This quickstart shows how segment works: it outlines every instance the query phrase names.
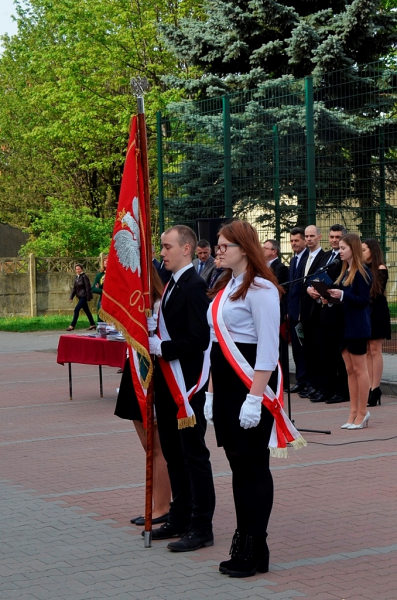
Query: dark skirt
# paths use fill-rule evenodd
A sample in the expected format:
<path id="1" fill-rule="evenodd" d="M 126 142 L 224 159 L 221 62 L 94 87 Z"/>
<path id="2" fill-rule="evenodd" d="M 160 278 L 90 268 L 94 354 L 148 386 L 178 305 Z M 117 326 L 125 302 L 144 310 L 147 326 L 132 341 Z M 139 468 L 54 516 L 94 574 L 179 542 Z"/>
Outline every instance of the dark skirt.
<path id="1" fill-rule="evenodd" d="M 349 338 L 341 340 L 340 349 L 342 353 L 346 349 L 350 354 L 357 355 L 363 355 L 367 354 L 367 338 Z"/>
<path id="2" fill-rule="evenodd" d="M 371 335 L 370 339 L 374 340 L 381 339 L 391 339 L 391 324 L 389 308 L 386 297 L 383 294 L 376 297 L 371 304 L 370 312 L 371 330 Z"/>
<path id="3" fill-rule="evenodd" d="M 114 414 L 119 417 L 125 419 L 143 422 L 141 412 L 133 385 L 129 360 L 129 358 L 127 358 L 124 366 Z"/>
<path id="4" fill-rule="evenodd" d="M 239 416 L 242 405 L 249 391 L 241 380 L 226 360 L 218 343 L 213 343 L 211 353 L 211 370 L 214 396 L 213 401 L 213 417 L 216 437 L 218 446 L 223 446 L 226 451 L 236 451 L 241 455 L 256 455 L 263 454 L 268 455 L 268 446 L 273 423 L 273 417 L 266 407 L 262 406 L 262 413 L 260 422 L 256 428 L 244 429 L 240 426 Z M 254 366 L 256 359 L 256 344 L 248 344 L 236 343 L 238 348 L 250 365 Z M 272 389 L 276 391 L 277 383 L 277 370 L 272 374 L 269 384 Z"/>

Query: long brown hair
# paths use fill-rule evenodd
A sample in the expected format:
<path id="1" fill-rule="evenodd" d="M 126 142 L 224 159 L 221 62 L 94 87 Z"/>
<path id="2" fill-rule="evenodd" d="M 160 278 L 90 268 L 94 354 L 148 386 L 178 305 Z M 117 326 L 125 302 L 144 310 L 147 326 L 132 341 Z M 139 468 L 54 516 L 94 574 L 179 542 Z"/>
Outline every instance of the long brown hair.
<path id="1" fill-rule="evenodd" d="M 362 243 L 367 245 L 371 253 L 371 265 L 368 265 L 369 270 L 370 269 L 372 277 L 372 282 L 370 295 L 373 298 L 379 295 L 384 295 L 383 285 L 383 281 L 380 277 L 379 268 L 381 266 L 386 266 L 384 260 L 383 253 L 379 244 L 377 240 L 373 238 L 364 239 Z"/>
<path id="2" fill-rule="evenodd" d="M 235 301 L 240 298 L 244 299 L 249 289 L 252 284 L 256 285 L 253 279 L 257 276 L 261 277 L 271 282 L 278 288 L 280 295 L 284 292 L 278 284 L 277 279 L 273 272 L 267 265 L 259 239 L 257 232 L 249 222 L 241 220 L 233 220 L 222 227 L 218 233 L 218 237 L 222 234 L 228 241 L 239 245 L 241 249 L 246 253 L 247 261 L 247 268 L 245 272 L 242 285 L 238 289 L 230 298 Z M 218 292 L 226 287 L 232 276 L 232 269 L 225 269 L 225 273 L 218 280 L 215 285 L 208 293 L 209 297 L 214 297 Z"/>
<path id="3" fill-rule="evenodd" d="M 362 246 L 360 238 L 357 234 L 349 233 L 342 237 L 340 241 L 344 241 L 350 248 L 352 252 L 352 262 L 350 270 L 343 284 L 346 286 L 351 285 L 358 270 L 369 284 L 370 279 L 368 273 L 363 265 L 363 261 Z M 337 285 L 341 282 L 348 268 L 348 261 L 343 261 L 341 272 L 336 281 Z"/>

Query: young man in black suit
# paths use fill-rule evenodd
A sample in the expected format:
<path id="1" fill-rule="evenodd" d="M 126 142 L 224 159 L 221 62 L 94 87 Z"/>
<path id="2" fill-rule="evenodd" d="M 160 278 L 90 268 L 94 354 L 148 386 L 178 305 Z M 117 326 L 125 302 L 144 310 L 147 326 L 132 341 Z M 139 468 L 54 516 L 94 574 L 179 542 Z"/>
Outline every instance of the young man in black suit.
<path id="1" fill-rule="evenodd" d="M 345 364 L 340 350 L 339 343 L 343 333 L 338 331 L 338 326 L 343 320 L 338 313 L 344 308 L 337 304 L 330 305 L 323 304 L 320 314 L 320 324 L 322 359 L 322 383 L 318 394 L 310 400 L 314 402 L 324 402 L 328 404 L 340 403 L 349 400 L 349 393 L 347 376 Z M 329 227 L 329 243 L 332 248 L 323 255 L 323 264 L 329 266 L 327 273 L 331 280 L 335 281 L 341 272 L 342 262 L 339 258 L 339 241 L 347 232 L 343 225 L 336 224 Z"/>
<path id="2" fill-rule="evenodd" d="M 318 393 L 321 385 L 321 347 L 320 324 L 320 313 L 322 305 L 319 294 L 310 284 L 305 281 L 302 286 L 300 312 L 300 320 L 302 324 L 304 337 L 304 348 L 308 382 L 308 387 L 298 393 L 302 397 L 309 397 L 310 399 Z M 322 236 L 319 228 L 314 225 L 309 225 L 305 230 L 305 241 L 309 252 L 302 265 L 303 272 L 302 276 L 309 276 L 314 274 L 320 268 L 324 265 L 324 252 L 320 245 Z"/>
<path id="3" fill-rule="evenodd" d="M 298 281 L 303 277 L 303 267 L 309 252 L 306 247 L 305 234 L 304 228 L 296 227 L 290 231 L 290 242 L 294 255 L 290 262 L 289 275 L 288 281 L 289 281 L 287 301 L 287 310 L 291 340 L 292 351 L 296 369 L 296 382 L 290 390 L 291 393 L 295 393 L 302 392 L 307 386 L 308 381 L 307 376 L 304 349 L 298 338 L 296 328 L 299 322 L 301 299 L 302 285 L 302 281 Z"/>
<path id="4" fill-rule="evenodd" d="M 192 551 L 204 546 L 213 545 L 212 521 L 215 505 L 215 494 L 209 452 L 205 444 L 206 421 L 203 412 L 206 385 L 191 397 L 190 403 L 195 415 L 196 424 L 179 430 L 177 416 L 178 408 L 170 389 L 170 381 L 162 371 L 159 359 L 155 363 L 154 382 L 156 417 L 162 450 L 167 463 L 173 496 L 168 521 L 152 532 L 153 540 L 182 536 L 181 540 L 167 544 L 170 550 L 178 552 Z M 174 226 L 163 233 L 161 255 L 166 269 L 171 272 L 172 276 L 161 303 L 161 310 L 170 340 L 163 341 L 156 335 L 149 339 L 151 353 L 163 358 L 165 362 L 179 361 L 187 391 L 196 386 L 203 368 L 204 352 L 209 345 L 210 335 L 206 316 L 209 302 L 206 292 L 206 283 L 198 274 L 192 263 L 197 241 L 195 233 L 187 226 Z"/>

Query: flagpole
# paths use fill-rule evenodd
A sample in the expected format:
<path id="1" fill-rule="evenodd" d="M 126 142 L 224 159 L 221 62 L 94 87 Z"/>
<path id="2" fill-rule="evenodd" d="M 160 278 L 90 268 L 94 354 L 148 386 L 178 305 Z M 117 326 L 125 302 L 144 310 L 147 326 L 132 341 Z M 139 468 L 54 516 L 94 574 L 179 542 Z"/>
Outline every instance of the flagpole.
<path id="1" fill-rule="evenodd" d="M 137 96 L 138 119 L 139 145 L 143 175 L 146 218 L 147 225 L 145 233 L 146 239 L 146 253 L 149 293 L 151 299 L 152 285 L 152 250 L 150 200 L 148 156 L 147 149 L 147 137 L 144 104 L 144 100 L 142 96 Z M 152 539 L 152 513 L 153 491 L 153 438 L 154 434 L 153 385 L 153 379 L 152 377 L 147 392 L 147 429 L 146 452 L 146 480 L 145 503 L 145 515 L 144 548 L 150 548 Z"/>

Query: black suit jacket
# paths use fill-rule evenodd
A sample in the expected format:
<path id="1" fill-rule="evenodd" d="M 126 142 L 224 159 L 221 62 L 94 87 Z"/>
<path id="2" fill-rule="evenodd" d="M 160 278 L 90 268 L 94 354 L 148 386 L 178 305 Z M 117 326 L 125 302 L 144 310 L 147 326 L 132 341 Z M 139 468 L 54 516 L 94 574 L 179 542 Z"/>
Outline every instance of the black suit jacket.
<path id="1" fill-rule="evenodd" d="M 279 284 L 287 283 L 288 279 L 288 267 L 282 263 L 280 259 L 276 258 L 271 264 L 270 267 L 273 272 L 277 278 Z M 281 298 L 280 304 L 281 316 L 281 322 L 284 322 L 287 312 L 287 294 L 285 293 Z M 286 287 L 283 287 L 284 291 L 287 292 Z"/>
<path id="2" fill-rule="evenodd" d="M 296 321 L 300 320 L 299 319 L 301 300 L 302 286 L 302 282 L 298 282 L 288 286 L 288 313 L 290 320 Z M 306 248 L 303 253 L 299 261 L 297 270 L 294 277 L 292 264 L 289 269 L 289 276 L 288 281 L 292 282 L 299 279 L 303 277 L 304 271 L 303 265 L 307 264 L 306 263 L 306 259 L 309 253 L 308 249 Z"/>
<path id="3" fill-rule="evenodd" d="M 184 376 L 187 390 L 197 383 L 203 365 L 203 352 L 207 349 L 210 339 L 210 332 L 207 320 L 207 312 L 210 301 L 206 293 L 207 287 L 205 282 L 197 273 L 193 266 L 183 273 L 174 287 L 164 307 L 163 303 L 161 308 L 169 335 L 171 339 L 161 343 L 162 357 L 167 361 L 179 359 Z"/>
<path id="4" fill-rule="evenodd" d="M 311 297 L 307 292 L 307 288 L 311 284 L 306 281 L 302 284 L 301 296 L 300 319 L 302 321 L 308 321 L 315 315 L 313 314 L 321 309 L 321 305 L 313 299 Z M 325 265 L 324 257 L 325 253 L 321 248 L 313 261 L 308 272 L 308 276 L 312 275 L 320 268 Z M 306 264 L 309 256 L 309 252 L 302 264 L 302 276 L 304 275 Z M 302 258 L 300 262 L 303 262 Z"/>
<path id="5" fill-rule="evenodd" d="M 321 312 L 321 322 L 329 326 L 337 326 L 341 320 L 340 311 L 343 310 L 342 306 L 339 304 L 331 304 L 333 306 L 323 305 Z M 339 276 L 341 271 L 342 265 L 341 259 L 339 262 L 335 262 L 327 271 L 328 276 L 334 283 Z M 323 264 L 327 265 L 332 253 L 332 250 L 328 250 L 330 251 L 325 252 L 323 258 Z"/>

